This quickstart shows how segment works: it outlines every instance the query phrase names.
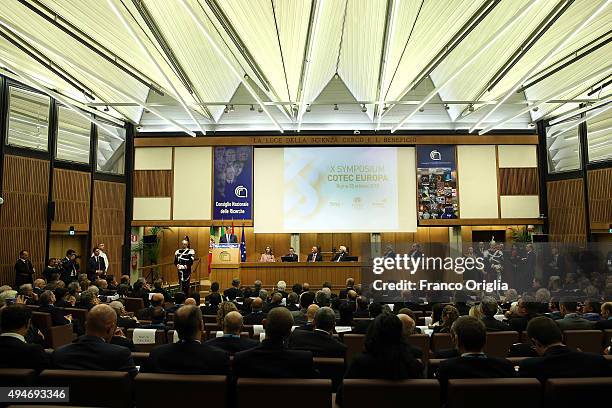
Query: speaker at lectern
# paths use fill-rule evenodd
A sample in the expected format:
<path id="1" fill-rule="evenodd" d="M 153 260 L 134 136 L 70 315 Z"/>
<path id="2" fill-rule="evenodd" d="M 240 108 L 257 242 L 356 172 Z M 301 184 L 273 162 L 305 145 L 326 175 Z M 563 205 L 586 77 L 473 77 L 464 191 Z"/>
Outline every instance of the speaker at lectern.
<path id="1" fill-rule="evenodd" d="M 240 251 L 240 244 L 236 243 L 222 243 L 214 245 L 212 253 L 212 264 L 239 264 L 241 260 Z"/>

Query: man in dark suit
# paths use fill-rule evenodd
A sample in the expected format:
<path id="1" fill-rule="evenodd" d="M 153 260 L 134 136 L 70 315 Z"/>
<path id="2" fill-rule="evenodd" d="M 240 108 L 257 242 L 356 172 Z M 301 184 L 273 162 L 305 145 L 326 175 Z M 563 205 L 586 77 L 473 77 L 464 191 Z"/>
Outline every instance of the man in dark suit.
<path id="1" fill-rule="evenodd" d="M 73 281 L 77 281 L 80 267 L 77 261 L 77 255 L 75 250 L 69 249 L 66 253 L 66 257 L 61 260 L 61 280 L 68 284 Z"/>
<path id="2" fill-rule="evenodd" d="M 164 298 L 163 294 L 159 293 L 153 293 L 151 297 L 150 304 L 149 306 L 139 310 L 136 313 L 136 317 L 140 320 L 153 320 L 152 317 L 153 310 L 157 307 L 163 306 Z"/>
<path id="3" fill-rule="evenodd" d="M 136 375 L 137 371 L 129 349 L 118 345 L 110 344 L 116 329 L 116 312 L 109 306 L 105 304 L 100 304 L 93 307 L 88 314 L 86 324 L 86 334 L 82 336 L 74 343 L 63 346 L 55 350 L 51 359 L 53 368 L 73 370 L 127 371 L 132 376 Z"/>
<path id="4" fill-rule="evenodd" d="M 226 233 L 221 236 L 219 242 L 222 243 L 238 243 L 238 239 L 236 235 L 234 233 L 233 235 L 233 230 L 230 234 L 230 229 L 226 229 Z"/>
<path id="5" fill-rule="evenodd" d="M 265 316 L 263 312 L 263 299 L 257 297 L 252 300 L 251 305 L 251 313 L 244 317 L 244 324 L 249 325 L 261 325 Z"/>
<path id="6" fill-rule="evenodd" d="M 219 349 L 229 353 L 233 355 L 238 352 L 250 349 L 259 345 L 259 342 L 255 340 L 246 338 L 241 338 L 240 334 L 243 324 L 243 317 L 238 311 L 231 311 L 224 317 L 223 333 L 223 337 L 217 337 L 207 341 L 205 344 Z"/>
<path id="7" fill-rule="evenodd" d="M 317 378 L 317 373 L 313 367 L 313 356 L 310 351 L 290 350 L 285 345 L 285 340 L 289 337 L 294 322 L 291 313 L 285 308 L 280 307 L 274 309 L 269 313 L 265 322 L 265 340 L 258 346 L 252 349 L 240 352 L 234 356 L 233 367 L 233 372 L 236 377 L 277 378 Z"/>
<path id="8" fill-rule="evenodd" d="M 347 248 L 342 245 L 339 247 L 339 251 L 335 253 L 331 260 L 333 262 L 339 262 L 348 261 L 348 256 Z"/>
<path id="9" fill-rule="evenodd" d="M 530 295 L 524 295 L 518 302 L 517 314 L 512 316 L 508 320 L 508 325 L 510 326 L 510 330 L 521 332 L 525 331 L 527 326 L 528 322 L 537 315 L 539 308 L 539 304 L 536 300 L 534 296 Z"/>
<path id="10" fill-rule="evenodd" d="M 354 286 L 355 282 L 354 283 L 354 278 L 347 278 L 346 281 L 346 286 L 345 288 L 340 290 L 339 294 L 339 298 L 342 299 L 346 299 L 349 291 L 354 290 Z"/>
<path id="11" fill-rule="evenodd" d="M 240 280 L 236 278 L 232 279 L 232 286 L 224 291 L 224 295 L 229 301 L 233 301 L 238 297 L 242 297 L 243 295 L 241 290 L 240 289 Z"/>
<path id="12" fill-rule="evenodd" d="M 116 312 L 117 318 L 117 327 L 128 329 L 126 328 L 135 328 L 139 326 L 139 323 L 137 319 L 128 315 L 122 302 L 118 301 L 113 301 L 108 305 Z"/>
<path id="13" fill-rule="evenodd" d="M 151 292 L 156 293 L 161 293 L 164 297 L 164 302 L 170 302 L 172 301 L 172 297 L 170 293 L 165 289 L 162 287 L 162 283 L 163 283 L 161 279 L 158 279 L 153 282 L 154 288 Z"/>
<path id="14" fill-rule="evenodd" d="M 289 248 L 289 253 L 285 255 L 283 261 L 285 262 L 289 261 L 290 262 L 298 262 L 298 254 L 296 254 L 294 248 L 292 247 Z"/>
<path id="15" fill-rule="evenodd" d="M 461 356 L 441 361 L 436 375 L 441 384 L 443 395 L 444 395 L 449 379 L 482 378 L 507 378 L 515 376 L 515 372 L 511 363 L 504 359 L 488 356 L 483 352 L 486 341 L 486 328 L 483 322 L 474 317 L 468 316 L 461 316 L 455 321 L 451 327 L 451 336 Z"/>
<path id="16" fill-rule="evenodd" d="M 93 282 L 105 276 L 106 266 L 104 258 L 101 256 L 99 248 L 95 248 L 92 255 L 87 262 L 87 268 L 86 268 L 88 279 Z"/>
<path id="17" fill-rule="evenodd" d="M 327 307 L 323 307 L 318 309 L 315 315 L 313 323 L 313 331 L 301 330 L 294 330 L 289 339 L 289 348 L 297 350 L 308 350 L 312 352 L 314 357 L 329 357 L 344 358 L 347 350 L 347 346 L 333 337 L 332 335 L 335 325 L 335 314 L 332 308 Z"/>
<path id="18" fill-rule="evenodd" d="M 601 305 L 601 314 L 602 320 L 595 323 L 594 328 L 598 330 L 605 330 L 612 329 L 612 302 L 606 302 Z"/>
<path id="19" fill-rule="evenodd" d="M 562 343 L 562 333 L 555 321 L 547 317 L 541 316 L 533 319 L 528 323 L 527 333 L 537 352 L 540 357 L 529 358 L 522 361 L 519 366 L 519 376 L 524 377 L 534 377 L 543 382 L 550 378 L 595 377 L 612 375 L 612 371 L 608 363 L 603 356 L 590 353 L 580 352 L 569 348 Z"/>
<path id="20" fill-rule="evenodd" d="M 320 252 L 320 250 L 318 246 L 313 246 L 311 249 L 311 253 L 309 254 L 307 258 L 307 262 L 319 262 L 323 261 L 322 256 L 319 252 Z"/>
<path id="21" fill-rule="evenodd" d="M 28 283 L 33 284 L 33 277 L 35 270 L 29 258 L 29 253 L 25 250 L 21 250 L 17 261 L 14 268 L 15 272 L 15 288 L 18 289 L 22 285 Z"/>
<path id="22" fill-rule="evenodd" d="M 356 300 L 356 309 L 353 316 L 355 318 L 367 318 L 371 315 L 369 315 L 368 305 L 369 307 L 368 299 L 364 296 L 359 296 Z"/>
<path id="23" fill-rule="evenodd" d="M 195 374 L 225 375 L 229 373 L 229 355 L 225 352 L 201 343 L 201 338 L 203 326 L 201 310 L 195 305 L 185 305 L 177 310 L 174 320 L 174 327 L 179 337 L 179 342 L 159 346 L 153 349 L 148 358 L 141 367 L 141 372 L 158 373 Z"/>
<path id="24" fill-rule="evenodd" d="M 496 319 L 494 316 L 498 313 L 498 305 L 494 298 L 490 297 L 484 297 L 480 305 L 483 316 L 481 319 L 485 326 L 488 332 L 495 331 L 507 331 L 511 330 L 509 326 L 505 323 Z"/>
<path id="25" fill-rule="evenodd" d="M 301 293 L 299 298 L 300 308 L 299 310 L 292 312 L 293 318 L 294 316 L 294 321 L 295 325 L 302 325 L 307 323 L 307 309 L 314 301 L 315 294 L 311 292 L 307 291 Z"/>
<path id="26" fill-rule="evenodd" d="M 295 328 L 295 330 L 299 330 L 299 331 L 303 330 L 312 332 L 314 330 L 314 326 L 313 324 L 316 313 L 319 309 L 319 305 L 315 304 L 312 304 L 308 306 L 306 313 L 306 323 Z"/>
<path id="27" fill-rule="evenodd" d="M 353 333 L 358 334 L 366 334 L 372 322 L 376 317 L 382 313 L 382 304 L 378 302 L 373 302 L 368 307 L 368 311 L 370 320 L 355 321 L 355 325 L 353 329 Z"/>
<path id="28" fill-rule="evenodd" d="M 569 301 L 562 301 L 560 304 L 560 312 L 563 317 L 562 319 L 555 320 L 556 323 L 562 331 L 567 330 L 589 330 L 594 328 L 594 322 L 587 320 L 580 316 L 577 312 L 578 307 L 577 302 Z"/>
<path id="29" fill-rule="evenodd" d="M 41 371 L 49 365 L 48 359 L 42 347 L 37 344 L 30 344 L 26 343 L 25 337 L 30 329 L 32 313 L 30 309 L 23 305 L 9 305 L 2 309 L 0 315 L 0 329 L 2 333 L 0 336 L 0 367 L 5 368 L 29 368 L 37 371 Z"/>
<path id="30" fill-rule="evenodd" d="M 533 245 L 528 243 L 525 247 L 526 251 L 525 256 L 521 258 L 522 266 L 522 276 L 518 277 L 517 285 L 524 290 L 528 290 L 531 288 L 535 275 L 536 259 L 536 255 L 533 249 Z"/>
<path id="31" fill-rule="evenodd" d="M 51 291 L 47 290 L 42 293 L 39 298 L 39 308 L 35 311 L 50 314 L 51 320 L 53 326 L 60 326 L 70 324 L 72 319 L 71 315 L 56 307 L 55 306 L 55 300 L 56 302 L 55 294 Z"/>

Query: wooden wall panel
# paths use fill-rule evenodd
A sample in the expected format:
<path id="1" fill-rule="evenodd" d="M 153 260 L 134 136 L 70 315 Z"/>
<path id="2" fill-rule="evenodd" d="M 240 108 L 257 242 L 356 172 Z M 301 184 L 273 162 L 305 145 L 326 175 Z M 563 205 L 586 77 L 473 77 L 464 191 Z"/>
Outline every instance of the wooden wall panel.
<path id="1" fill-rule="evenodd" d="M 124 242 L 124 229 L 128 227 L 125 223 L 125 184 L 95 180 L 94 185 L 92 235 L 92 244 L 104 243 L 106 247 L 106 251 L 108 255 L 110 264 L 109 273 L 116 276 L 121 275 L 122 246 Z"/>
<path id="2" fill-rule="evenodd" d="M 0 207 L 0 284 L 14 285 L 14 266 L 20 250 L 25 249 L 29 251 L 31 259 L 38 275 L 42 272 L 45 262 L 47 211 L 49 171 L 49 162 L 42 160 L 9 155 L 5 155 L 4 160 L 3 187 L 2 196 L 6 202 Z"/>
<path id="3" fill-rule="evenodd" d="M 550 242 L 586 242 L 585 213 L 583 183 L 583 179 L 568 179 L 570 180 L 553 181 L 547 183 L 548 207 Z"/>
<path id="4" fill-rule="evenodd" d="M 136 170 L 134 172 L 133 183 L 133 197 L 172 197 L 173 187 L 173 175 L 172 170 Z"/>
<path id="5" fill-rule="evenodd" d="M 538 168 L 499 168 L 499 195 L 538 195 L 539 193 Z"/>
<path id="6" fill-rule="evenodd" d="M 592 228 L 596 229 L 601 228 L 606 229 L 609 224 L 612 224 L 612 168 L 602 169 L 588 171 L 590 219 Z M 600 224 L 599 226 L 593 224 Z"/>
<path id="7" fill-rule="evenodd" d="M 79 231 L 89 231 L 89 226 L 91 183 L 91 178 L 89 173 L 63 169 L 54 169 L 52 199 L 56 203 L 55 218 L 52 224 L 52 231 L 66 231 L 70 226 L 74 226 Z"/>

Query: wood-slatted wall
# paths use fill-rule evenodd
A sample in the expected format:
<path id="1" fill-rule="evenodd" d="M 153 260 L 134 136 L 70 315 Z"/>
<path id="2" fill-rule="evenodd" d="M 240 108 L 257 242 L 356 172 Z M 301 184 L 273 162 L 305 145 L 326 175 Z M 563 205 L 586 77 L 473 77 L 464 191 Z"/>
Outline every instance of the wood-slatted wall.
<path id="1" fill-rule="evenodd" d="M 590 216 L 591 228 L 594 230 L 607 230 L 612 222 L 612 168 L 606 169 L 592 170 L 588 171 Z"/>
<path id="2" fill-rule="evenodd" d="M 134 170 L 133 185 L 133 197 L 172 197 L 173 189 L 173 174 L 172 170 Z"/>
<path id="3" fill-rule="evenodd" d="M 549 241 L 554 242 L 586 242 L 586 227 L 583 182 L 582 178 L 565 180 L 547 182 L 548 209 L 549 225 Z"/>
<path id="4" fill-rule="evenodd" d="M 109 273 L 119 277 L 121 269 L 122 247 L 124 240 L 125 216 L 125 185 L 121 183 L 94 180 L 93 212 L 92 233 L 92 244 L 104 243 L 109 258 L 110 266 Z"/>
<path id="5" fill-rule="evenodd" d="M 499 195 L 539 195 L 539 189 L 538 168 L 499 168 Z"/>
<path id="6" fill-rule="evenodd" d="M 45 263 L 44 261 L 46 246 L 47 208 L 48 195 L 49 161 L 10 155 L 5 154 L 2 193 L 5 202 L 0 208 L 0 284 L 14 285 L 14 266 L 20 250 L 24 249 L 30 252 L 31 259 L 38 275 L 40 275 Z"/>
<path id="7" fill-rule="evenodd" d="M 91 184 L 91 175 L 86 172 L 62 169 L 55 169 L 53 176 L 53 200 L 56 204 L 54 220 L 52 224 L 52 231 L 59 231 L 63 232 L 67 231 L 70 226 L 74 226 L 77 231 L 88 231 L 89 227 Z"/>

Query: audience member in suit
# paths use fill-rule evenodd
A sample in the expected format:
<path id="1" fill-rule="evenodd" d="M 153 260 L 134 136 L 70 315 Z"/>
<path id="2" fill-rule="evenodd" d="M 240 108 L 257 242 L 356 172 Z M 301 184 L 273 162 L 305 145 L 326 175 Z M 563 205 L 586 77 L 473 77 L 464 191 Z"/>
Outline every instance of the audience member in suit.
<path id="1" fill-rule="evenodd" d="M 442 318 L 442 323 L 434 327 L 434 333 L 450 333 L 452 325 L 459 317 L 459 311 L 455 306 L 451 305 L 445 305 L 442 311 L 441 320 Z"/>
<path id="2" fill-rule="evenodd" d="M 344 379 L 380 379 L 397 380 L 422 377 L 423 367 L 408 350 L 403 332 L 403 324 L 397 316 L 389 313 L 383 313 L 378 316 L 371 325 L 365 338 L 364 351 L 354 356 L 345 374 Z M 337 391 L 336 401 L 340 406 L 343 401 L 343 390 L 342 386 Z"/>
<path id="3" fill-rule="evenodd" d="M 70 300 L 76 301 L 71 296 L 67 288 L 62 287 L 58 287 L 53 290 L 56 299 L 55 306 L 61 308 L 70 308 L 75 306 Z"/>
<path id="4" fill-rule="evenodd" d="M 402 314 L 409 316 L 415 324 L 415 326 L 412 330 L 410 334 L 422 334 L 420 327 L 416 327 L 417 319 L 415 314 L 410 308 L 404 307 L 402 308 L 401 308 L 397 311 L 398 317 L 401 313 Z"/>
<path id="5" fill-rule="evenodd" d="M 122 302 L 118 301 L 113 301 L 108 305 L 116 312 L 117 318 L 117 326 L 123 328 L 136 328 L 140 325 L 137 319 L 128 315 Z"/>
<path id="6" fill-rule="evenodd" d="M 109 344 L 116 330 L 116 312 L 109 306 L 102 303 L 93 307 L 88 314 L 86 324 L 86 334 L 82 336 L 74 343 L 63 346 L 55 350 L 52 356 L 52 367 L 59 369 L 84 370 L 127 371 L 132 376 L 136 374 L 137 370 L 132 359 L 130 350 L 125 347 Z"/>
<path id="7" fill-rule="evenodd" d="M 240 287 L 240 280 L 238 279 L 232 279 L 232 286 L 224 291 L 224 295 L 226 299 L 230 301 L 234 301 L 237 297 L 241 297 L 243 296 L 242 292 L 239 287 Z"/>
<path id="8" fill-rule="evenodd" d="M 420 359 L 423 357 L 423 351 L 419 348 L 409 343 L 408 340 L 409 336 L 415 333 L 415 322 L 411 316 L 404 314 L 398 314 L 397 316 L 402 323 L 403 327 L 403 335 L 406 342 L 406 346 L 415 358 Z"/>
<path id="9" fill-rule="evenodd" d="M 252 300 L 251 305 L 251 313 L 244 317 L 244 324 L 249 325 L 261 325 L 264 318 L 265 318 L 265 314 L 263 312 L 263 299 L 257 297 Z"/>
<path id="10" fill-rule="evenodd" d="M 168 313 L 174 313 L 185 303 L 186 297 L 185 293 L 179 291 L 174 294 L 174 305 L 173 305 L 166 309 L 167 314 Z M 214 314 L 217 312 L 215 311 L 216 312 L 212 314 Z"/>
<path id="11" fill-rule="evenodd" d="M 455 321 L 451 327 L 451 336 L 460 356 L 441 361 L 436 376 L 440 382 L 442 389 L 442 394 L 445 395 L 448 382 L 449 379 L 479 378 L 507 378 L 516 376 L 513 365 L 509 361 L 499 358 L 487 356 L 483 351 L 485 346 L 487 331 L 484 323 L 475 317 L 467 316 L 462 316 Z"/>
<path id="12" fill-rule="evenodd" d="M 582 311 L 582 317 L 587 320 L 594 322 L 600 321 L 602 318 L 600 314 L 601 307 L 602 303 L 599 301 L 588 299 L 583 302 Z M 36 280 L 35 285 L 36 287 Z"/>
<path id="13" fill-rule="evenodd" d="M 508 324 L 511 330 L 521 332 L 525 331 L 528 323 L 532 318 L 536 317 L 539 306 L 535 299 L 535 297 L 531 295 L 524 295 L 518 302 L 517 314 L 511 316 L 508 320 Z"/>
<path id="14" fill-rule="evenodd" d="M 299 300 L 299 295 L 295 292 L 290 292 L 287 297 L 286 304 L 286 308 L 292 312 L 301 310 L 298 304 Z"/>
<path id="15" fill-rule="evenodd" d="M 159 293 L 163 295 L 164 301 L 165 302 L 170 302 L 173 300 L 171 294 L 164 288 L 162 286 L 163 283 L 161 279 L 158 279 L 153 282 L 154 288 L 151 292 L 155 293 Z"/>
<path id="16" fill-rule="evenodd" d="M 354 324 L 353 316 L 355 308 L 355 304 L 347 301 L 342 301 L 338 307 L 339 317 L 337 324 L 339 326 L 348 326 L 353 327 L 355 323 Z"/>
<path id="17" fill-rule="evenodd" d="M 61 309 L 55 307 L 55 294 L 51 291 L 47 290 L 40 295 L 39 300 L 39 307 L 36 311 L 50 314 L 51 320 L 53 326 L 60 326 L 70 324 L 72 319 L 71 315 L 67 313 Z"/>
<path id="18" fill-rule="evenodd" d="M 257 347 L 237 353 L 234 357 L 233 366 L 233 372 L 236 377 L 277 378 L 314 378 L 318 376 L 313 366 L 313 354 L 309 351 L 291 350 L 286 347 L 285 343 L 290 334 L 294 321 L 290 311 L 283 307 L 273 309 L 268 315 L 264 323 L 265 329 L 265 340 Z"/>
<path id="19" fill-rule="evenodd" d="M 127 338 L 124 333 L 123 330 L 118 327 L 115 332 L 110 342 L 110 344 L 118 345 L 124 347 L 128 348 L 132 352 L 139 352 L 140 350 L 134 345 L 133 341 Z"/>
<path id="20" fill-rule="evenodd" d="M 156 306 L 151 309 L 150 319 L 152 323 L 146 324 L 141 324 L 140 328 L 147 329 L 151 329 L 168 330 L 168 327 L 166 325 L 166 313 L 162 306 Z"/>
<path id="21" fill-rule="evenodd" d="M 179 342 L 162 345 L 154 348 L 150 353 L 149 357 L 141 367 L 141 372 L 156 373 L 195 374 L 225 375 L 229 373 L 229 356 L 226 352 L 201 343 L 203 324 L 201 310 L 196 305 L 186 305 L 177 310 L 174 319 L 174 327 L 178 334 Z"/>
<path id="22" fill-rule="evenodd" d="M 149 306 L 139 310 L 135 313 L 136 317 L 140 320 L 152 320 L 152 313 L 155 308 L 163 306 L 164 299 L 164 295 L 161 293 L 153 293 L 150 302 Z"/>
<path id="23" fill-rule="evenodd" d="M 536 257 L 532 244 L 527 244 L 525 247 L 526 251 L 525 256 L 521 259 L 523 276 L 520 280 L 521 285 L 525 290 L 529 290 L 535 277 Z"/>
<path id="24" fill-rule="evenodd" d="M 320 262 L 323 260 L 319 247 L 315 246 L 311 247 L 311 252 L 308 256 L 306 262 Z"/>
<path id="25" fill-rule="evenodd" d="M 315 315 L 319 309 L 319 305 L 315 304 L 312 304 L 308 307 L 306 315 L 307 320 L 305 324 L 302 325 L 295 328 L 295 330 L 306 331 L 310 331 L 311 333 L 314 329 L 313 323 Z"/>
<path id="26" fill-rule="evenodd" d="M 28 368 L 40 371 L 48 367 L 49 363 L 44 349 L 39 344 L 28 344 L 25 338 L 31 327 L 31 319 L 32 313 L 30 309 L 23 305 L 16 304 L 7 306 L 1 309 L 0 316 L 0 357 L 0 367 L 5 368 Z"/>
<path id="27" fill-rule="evenodd" d="M 345 288 L 340 290 L 339 294 L 339 298 L 341 299 L 345 299 L 348 297 L 348 293 L 350 290 L 354 290 L 354 285 L 355 283 L 353 278 L 347 278 L 346 282 L 346 286 Z"/>
<path id="28" fill-rule="evenodd" d="M 217 293 L 212 293 L 205 304 L 200 307 L 203 315 L 216 315 L 218 311 L 220 305 L 223 301 L 221 294 Z"/>
<path id="29" fill-rule="evenodd" d="M 612 375 L 612 371 L 608 363 L 602 355 L 580 352 L 569 348 L 562 343 L 562 333 L 556 322 L 547 317 L 541 316 L 531 320 L 527 328 L 528 336 L 540 357 L 529 358 L 522 361 L 519 366 L 519 375 L 523 377 L 536 377 L 542 382 L 549 378 L 593 377 L 608 376 Z"/>
<path id="30" fill-rule="evenodd" d="M 142 298 L 145 306 L 149 306 L 150 302 L 149 297 L 150 289 L 147 282 L 144 278 L 140 278 L 133 284 L 133 289 L 130 294 L 131 297 L 137 297 Z"/>
<path id="31" fill-rule="evenodd" d="M 509 325 L 503 322 L 498 320 L 494 317 L 498 311 L 498 305 L 494 298 L 490 297 L 486 297 L 482 299 L 480 306 L 483 315 L 481 319 L 485 326 L 488 332 L 507 331 L 511 330 Z"/>
<path id="32" fill-rule="evenodd" d="M 313 323 L 313 331 L 301 330 L 294 330 L 289 339 L 289 348 L 299 350 L 308 350 L 312 352 L 314 357 L 329 357 L 344 358 L 347 350 L 347 346 L 333 337 L 332 335 L 335 325 L 335 313 L 330 307 L 324 307 L 318 309 L 315 315 Z"/>
<path id="33" fill-rule="evenodd" d="M 556 323 L 562 331 L 567 330 L 588 330 L 594 328 L 594 322 L 588 320 L 581 317 L 577 312 L 577 302 L 569 301 L 562 301 L 560 304 L 560 311 L 563 318 L 555 321 Z"/>
<path id="34" fill-rule="evenodd" d="M 366 318 L 370 317 L 369 311 L 368 308 L 369 305 L 368 300 L 365 296 L 359 296 L 356 300 L 356 309 L 353 316 L 355 318 Z"/>
<path id="35" fill-rule="evenodd" d="M 29 258 L 29 251 L 23 250 L 19 252 L 19 257 L 15 264 L 14 271 L 15 269 L 15 288 L 18 288 L 22 285 L 28 283 L 33 283 L 33 277 L 35 273 L 35 270 Z"/>
<path id="36" fill-rule="evenodd" d="M 223 333 L 223 337 L 217 337 L 207 341 L 205 344 L 227 352 L 232 355 L 238 352 L 250 349 L 259 345 L 259 342 L 255 340 L 247 338 L 241 338 L 240 334 L 243 326 L 243 316 L 237 311 L 231 311 L 224 317 Z"/>
<path id="37" fill-rule="evenodd" d="M 39 296 L 43 293 L 45 289 L 44 288 L 46 284 L 45 280 L 39 278 L 33 281 L 33 293 Z M 46 290 L 53 290 L 50 288 Z M 599 311 L 599 307 L 597 310 Z"/>
<path id="38" fill-rule="evenodd" d="M 314 302 L 314 293 L 307 291 L 303 291 L 300 295 L 299 300 L 300 306 L 300 310 L 292 312 L 293 318 L 294 316 L 294 321 L 295 325 L 301 325 L 306 324 L 307 320 L 307 315 L 306 317 L 308 307 Z"/>
<path id="39" fill-rule="evenodd" d="M 601 314 L 602 320 L 595 323 L 594 328 L 600 330 L 605 330 L 612 329 L 612 302 L 606 302 L 601 305 Z"/>
<path id="40" fill-rule="evenodd" d="M 353 329 L 353 333 L 358 334 L 366 334 L 369 328 L 372 323 L 372 320 L 359 320 L 360 321 L 355 321 L 355 325 Z M 381 314 L 383 310 L 381 303 L 376 302 L 370 304 L 368 308 L 369 315 L 368 315 L 371 319 L 375 318 Z"/>
<path id="41" fill-rule="evenodd" d="M 274 292 L 271 297 L 270 302 L 265 305 L 264 308 L 264 312 L 267 313 L 271 310 L 278 307 L 283 307 L 282 302 L 283 298 L 281 293 L 279 292 Z"/>
<path id="42" fill-rule="evenodd" d="M 98 297 L 93 291 L 89 290 L 85 290 L 81 292 L 81 293 L 77 307 L 83 309 L 90 310 L 100 302 Z"/>
<path id="43" fill-rule="evenodd" d="M 205 302 L 210 302 L 211 297 L 215 294 L 218 294 L 219 292 L 220 286 L 218 282 L 212 282 L 210 289 L 210 294 L 205 297 Z"/>

